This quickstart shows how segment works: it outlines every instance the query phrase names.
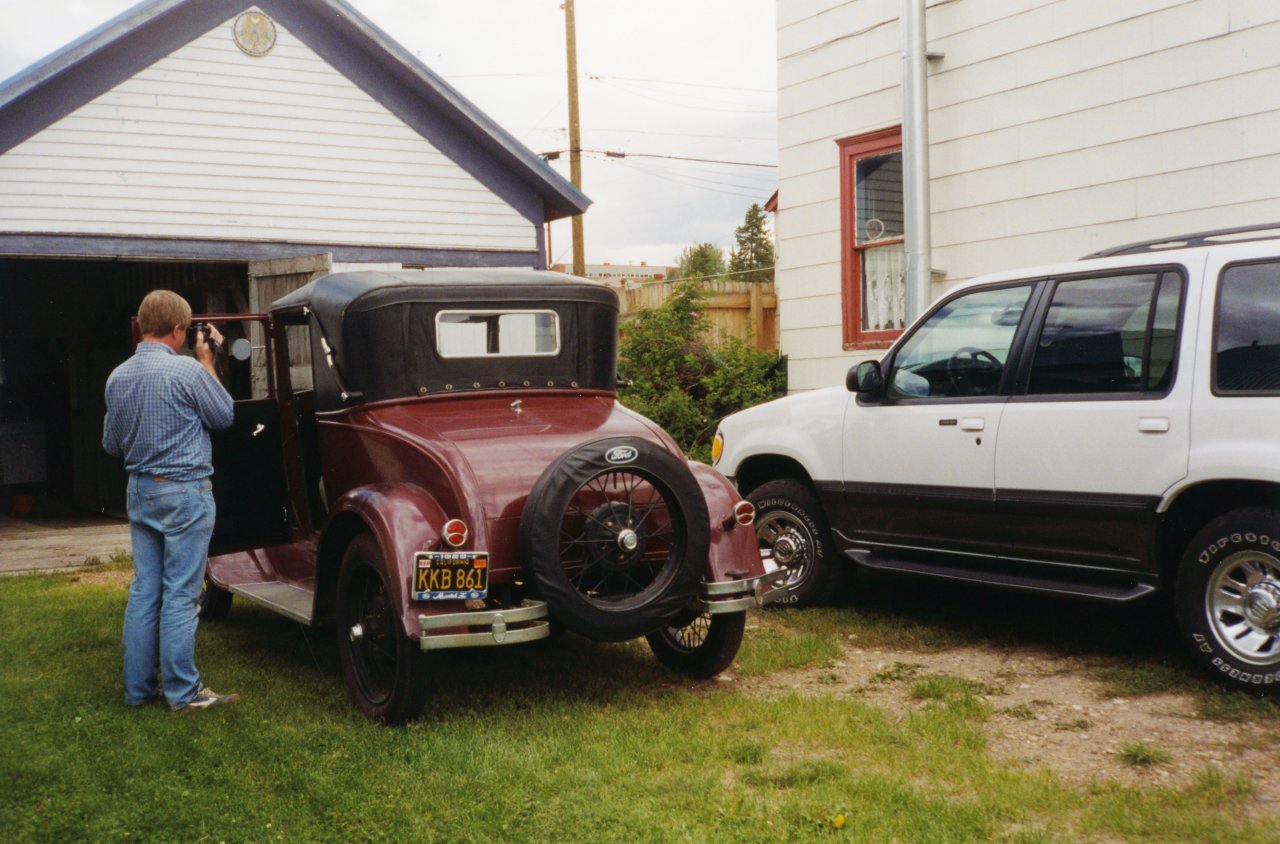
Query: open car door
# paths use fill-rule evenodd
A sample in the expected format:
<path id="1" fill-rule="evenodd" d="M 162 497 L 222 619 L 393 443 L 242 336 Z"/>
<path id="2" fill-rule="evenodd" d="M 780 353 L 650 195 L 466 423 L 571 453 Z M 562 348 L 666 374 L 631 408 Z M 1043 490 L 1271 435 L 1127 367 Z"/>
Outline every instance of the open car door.
<path id="1" fill-rule="evenodd" d="M 282 413 L 269 377 L 265 396 L 254 398 L 254 384 L 257 380 L 250 370 L 251 362 L 224 355 L 219 361 L 225 384 L 235 400 L 233 424 L 227 429 L 211 432 L 214 471 L 213 489 L 216 506 L 216 521 L 210 545 L 210 556 L 289 542 L 297 523 L 290 506 L 284 449 L 286 435 L 282 423 Z M 272 343 L 266 315 L 218 315 L 194 317 L 196 321 L 205 321 L 217 326 L 229 343 L 235 338 L 254 335 L 266 338 L 268 353 Z M 268 361 L 272 358 L 268 354 L 253 358 Z"/>

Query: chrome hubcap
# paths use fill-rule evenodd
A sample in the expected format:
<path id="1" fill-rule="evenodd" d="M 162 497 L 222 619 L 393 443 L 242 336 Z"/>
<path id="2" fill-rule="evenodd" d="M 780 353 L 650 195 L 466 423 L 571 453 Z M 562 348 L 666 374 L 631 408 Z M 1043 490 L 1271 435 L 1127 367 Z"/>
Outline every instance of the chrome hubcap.
<path id="1" fill-rule="evenodd" d="M 630 552 L 635 551 L 639 544 L 639 539 L 638 534 L 633 530 L 628 528 L 620 531 L 617 536 L 617 541 L 620 548 L 625 552 Z"/>
<path id="2" fill-rule="evenodd" d="M 1270 555 L 1254 551 L 1243 551 L 1231 555 L 1220 562 L 1210 578 L 1206 607 L 1212 629 L 1220 644 L 1236 658 L 1246 663 L 1269 666 L 1280 662 L 1280 561 Z"/>
<path id="3" fill-rule="evenodd" d="M 1244 604 L 1246 618 L 1255 626 L 1263 629 L 1274 630 L 1280 625 L 1280 586 L 1270 581 L 1265 581 L 1250 588 L 1247 593 Z"/>
<path id="4" fill-rule="evenodd" d="M 769 571 L 782 567 L 788 570 L 786 585 L 790 587 L 799 583 L 807 576 L 812 560 L 813 540 L 806 525 L 791 513 L 779 510 L 756 515 L 756 531 L 759 545 Z"/>
<path id="5" fill-rule="evenodd" d="M 773 546 L 773 552 L 774 560 L 781 566 L 791 566 L 801 551 L 801 546 L 789 532 L 779 537 Z"/>

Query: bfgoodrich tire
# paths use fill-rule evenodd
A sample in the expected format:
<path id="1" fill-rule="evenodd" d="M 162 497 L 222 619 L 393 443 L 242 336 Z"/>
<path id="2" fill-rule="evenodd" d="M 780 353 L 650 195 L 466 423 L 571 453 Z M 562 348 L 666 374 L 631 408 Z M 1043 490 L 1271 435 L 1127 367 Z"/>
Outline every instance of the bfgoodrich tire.
<path id="1" fill-rule="evenodd" d="M 344 554 L 339 575 L 335 605 L 338 649 L 345 681 L 352 701 L 369 718 L 388 725 L 397 725 L 420 717 L 428 692 L 428 667 L 426 658 L 415 641 L 405 634 L 400 623 L 396 603 L 388 585 L 387 569 L 377 542 L 367 533 L 354 538 Z"/>
<path id="2" fill-rule="evenodd" d="M 1179 624 L 1184 640 L 1195 657 L 1223 685 L 1256 693 L 1275 692 L 1280 686 L 1280 512 L 1265 507 L 1235 510 L 1209 523 L 1195 535 L 1182 558 L 1177 577 L 1175 597 Z"/>
<path id="3" fill-rule="evenodd" d="M 755 530 L 762 554 L 779 567 L 788 570 L 787 597 L 783 603 L 793 606 L 805 606 L 819 604 L 829 600 L 842 588 L 848 575 L 848 563 L 835 557 L 825 514 L 815 494 L 807 484 L 797 480 L 783 479 L 766 483 L 750 492 L 748 499 L 756 508 Z"/>
<path id="4" fill-rule="evenodd" d="M 554 620 L 573 632 L 600 641 L 623 641 L 651 633 L 685 613 L 694 600 L 708 557 L 710 532 L 705 497 L 685 462 L 653 442 L 633 437 L 615 437 L 582 444 L 555 461 L 534 484 L 521 516 L 520 551 L 527 573 Z"/>
<path id="5" fill-rule="evenodd" d="M 646 638 L 656 658 L 673 671 L 697 679 L 708 679 L 722 672 L 732 663 L 740 647 L 744 633 L 746 612 L 718 614 L 701 613 L 686 624 L 678 626 L 668 625 L 648 634 Z"/>

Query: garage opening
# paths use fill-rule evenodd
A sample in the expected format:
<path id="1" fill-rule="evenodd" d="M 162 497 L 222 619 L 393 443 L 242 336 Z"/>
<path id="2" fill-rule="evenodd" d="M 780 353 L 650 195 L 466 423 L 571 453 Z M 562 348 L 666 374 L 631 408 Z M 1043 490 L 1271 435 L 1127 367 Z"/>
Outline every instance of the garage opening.
<path id="1" fill-rule="evenodd" d="M 152 289 L 168 288 L 185 297 L 197 313 L 241 313 L 249 311 L 248 263 L 236 263 L 0 258 L 0 513 L 23 519 L 81 521 L 91 515 L 123 518 L 126 476 L 120 461 L 103 453 L 100 442 L 105 405 L 103 395 L 107 377 L 132 351 L 130 320 L 143 296 Z"/>

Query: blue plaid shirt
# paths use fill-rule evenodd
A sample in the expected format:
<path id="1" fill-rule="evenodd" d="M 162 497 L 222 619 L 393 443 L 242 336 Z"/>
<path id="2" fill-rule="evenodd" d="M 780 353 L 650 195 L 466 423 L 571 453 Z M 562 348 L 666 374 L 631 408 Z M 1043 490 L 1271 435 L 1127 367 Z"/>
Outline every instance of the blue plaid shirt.
<path id="1" fill-rule="evenodd" d="M 158 476 L 177 481 L 203 480 L 213 475 L 211 443 L 208 430 L 228 428 L 233 422 L 233 400 L 220 383 L 194 358 L 177 355 L 170 347 L 158 342 L 141 342 L 134 355 L 113 371 L 106 384 L 106 413 L 103 432 L 103 447 L 110 455 L 123 457 L 128 472 Z"/>

